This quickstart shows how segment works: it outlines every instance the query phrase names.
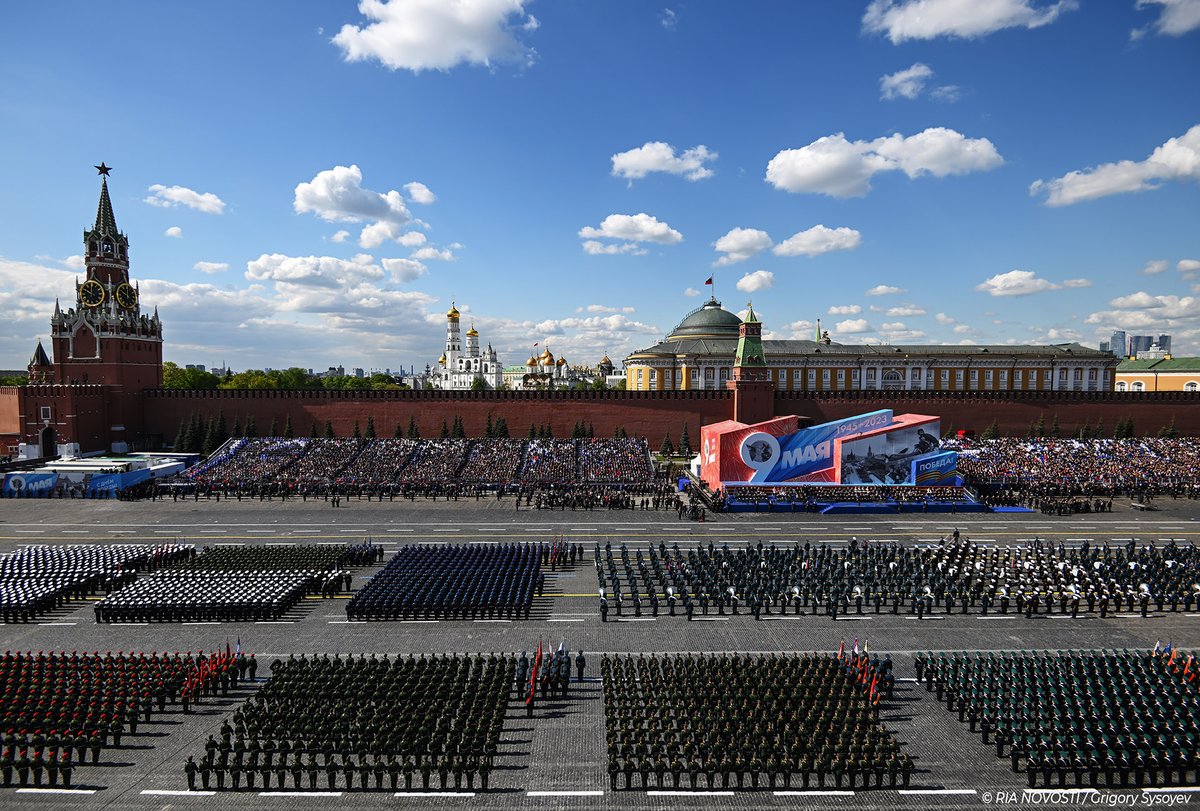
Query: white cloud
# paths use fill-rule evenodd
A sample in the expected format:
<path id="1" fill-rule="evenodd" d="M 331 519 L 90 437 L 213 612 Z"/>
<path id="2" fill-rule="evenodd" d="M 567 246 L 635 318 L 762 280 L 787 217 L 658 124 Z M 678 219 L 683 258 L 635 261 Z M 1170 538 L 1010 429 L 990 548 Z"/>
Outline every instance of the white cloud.
<path id="1" fill-rule="evenodd" d="M 416 247 L 425 244 L 426 238 L 423 232 L 415 231 L 405 233 L 398 237 L 395 241 L 399 244 L 406 247 Z M 450 247 L 462 247 L 456 243 Z"/>
<path id="2" fill-rule="evenodd" d="M 947 103 L 953 103 L 961 99 L 962 91 L 958 85 L 944 85 L 933 88 L 930 92 L 930 97 L 937 101 Z"/>
<path id="3" fill-rule="evenodd" d="M 416 203 L 426 205 L 436 202 L 438 198 L 425 184 L 414 181 L 405 184 L 403 188 L 407 191 L 411 200 Z"/>
<path id="4" fill-rule="evenodd" d="M 1124 309 L 1145 309 L 1157 307 L 1161 305 L 1159 298 L 1142 291 L 1132 294 L 1114 299 L 1109 303 L 1114 307 Z"/>
<path id="5" fill-rule="evenodd" d="M 630 180 L 643 178 L 654 171 L 683 176 L 688 180 L 695 181 L 711 177 L 714 172 L 704 164 L 717 160 L 718 154 L 701 145 L 688 149 L 677 155 L 674 147 L 664 142 L 647 142 L 640 147 L 612 155 L 612 175 Z"/>
<path id="6" fill-rule="evenodd" d="M 1156 275 L 1164 272 L 1167 268 L 1169 263 L 1164 260 L 1151 260 L 1138 272 L 1143 275 Z"/>
<path id="7" fill-rule="evenodd" d="M 427 267 L 421 262 L 414 259 L 400 258 L 385 258 L 381 260 L 383 268 L 391 273 L 396 282 L 405 283 L 410 282 L 427 274 Z"/>
<path id="8" fill-rule="evenodd" d="M 872 331 L 872 328 L 866 319 L 848 319 L 837 323 L 834 332 L 842 334 L 859 334 Z"/>
<path id="9" fill-rule="evenodd" d="M 311 181 L 298 184 L 295 189 L 293 207 L 297 213 L 309 212 L 328 222 L 364 222 L 369 223 L 360 231 L 359 246 L 369 249 L 376 247 L 389 240 L 400 241 L 404 227 L 413 220 L 401 193 L 395 189 L 382 193 L 362 187 L 362 172 L 357 165 L 339 166 L 319 172 Z M 343 232 L 339 231 L 334 237 L 334 241 L 343 241 L 346 237 L 338 238 Z"/>
<path id="10" fill-rule="evenodd" d="M 1062 206 L 1118 194 L 1154 190 L 1167 181 L 1200 181 L 1200 124 L 1190 128 L 1184 135 L 1174 138 L 1155 148 L 1150 156 L 1142 161 L 1123 160 L 1081 170 L 1072 171 L 1061 177 L 1047 181 L 1039 179 L 1030 185 L 1029 190 L 1031 197 L 1046 193 L 1046 206 Z"/>
<path id="11" fill-rule="evenodd" d="M 902 322 L 884 322 L 879 329 L 880 336 L 888 343 L 896 343 L 917 341 L 927 337 L 925 332 L 919 329 L 911 328 Z"/>
<path id="12" fill-rule="evenodd" d="M 336 232 L 330 238 L 332 242 L 339 243 L 345 242 L 350 235 L 349 231 L 343 229 Z"/>
<path id="13" fill-rule="evenodd" d="M 1157 20 L 1147 26 L 1131 31 L 1131 39 L 1141 39 L 1151 29 L 1161 35 L 1180 36 L 1200 27 L 1200 0 L 1137 0 L 1136 6 L 1139 10 L 1161 6 L 1161 12 Z"/>
<path id="14" fill-rule="evenodd" d="M 688 297 L 693 297 L 701 295 L 701 291 L 695 288 L 689 287 L 684 290 L 683 294 Z"/>
<path id="15" fill-rule="evenodd" d="M 774 283 L 774 273 L 763 270 L 757 270 L 746 274 L 736 283 L 736 287 L 739 291 L 751 293 L 761 290 L 771 289 Z"/>
<path id="16" fill-rule="evenodd" d="M 897 134 L 868 141 L 848 141 L 843 132 L 823 137 L 801 148 L 781 150 L 768 163 L 765 179 L 777 188 L 792 192 L 820 193 L 835 197 L 855 197 L 865 195 L 871 190 L 871 177 L 879 172 L 902 171 L 912 180 L 926 174 L 942 177 L 992 169 L 1003 164 L 1003 159 L 987 138 L 971 139 L 952 129 L 937 126 L 908 137 Z"/>
<path id="17" fill-rule="evenodd" d="M 199 261 L 194 264 L 193 269 L 208 274 L 213 274 L 225 271 L 229 268 L 229 263 L 219 262 Z"/>
<path id="18" fill-rule="evenodd" d="M 1088 324 L 1098 327 L 1097 332 L 1103 333 L 1116 328 L 1130 330 L 1144 330 L 1148 332 L 1167 332 L 1172 334 L 1174 351 L 1179 354 L 1197 352 L 1200 348 L 1200 297 L 1165 295 L 1153 295 L 1140 291 L 1135 293 L 1113 299 L 1110 304 L 1114 309 L 1091 313 L 1084 321 Z"/>
<path id="19" fill-rule="evenodd" d="M 1067 279 L 1062 282 L 1062 287 L 1067 288 L 1086 288 L 1092 286 L 1092 281 L 1085 278 L 1074 278 L 1072 279 Z"/>
<path id="20" fill-rule="evenodd" d="M 879 296 L 906 293 L 907 289 L 894 286 L 880 284 L 866 291 L 864 295 L 873 296 Z"/>
<path id="21" fill-rule="evenodd" d="M 659 19 L 660 23 L 664 29 L 670 30 L 674 30 L 678 23 L 678 16 L 677 12 L 669 8 L 664 8 L 660 14 Z"/>
<path id="22" fill-rule="evenodd" d="M 862 311 L 862 306 L 855 304 L 853 305 L 837 305 L 829 307 L 828 312 L 829 315 L 859 315 Z"/>
<path id="23" fill-rule="evenodd" d="M 450 249 L 439 249 L 433 246 L 428 245 L 419 249 L 412 254 L 412 259 L 423 260 L 454 261 L 455 257 Z"/>
<path id="24" fill-rule="evenodd" d="M 182 228 L 178 226 L 170 226 L 164 232 L 164 236 L 172 238 L 182 238 L 183 234 Z"/>
<path id="25" fill-rule="evenodd" d="M 183 206 L 206 213 L 215 214 L 222 214 L 226 205 L 218 196 L 212 193 L 200 193 L 188 188 L 178 185 L 169 187 L 159 184 L 154 184 L 147 189 L 153 194 L 143 199 L 146 203 L 159 207 L 167 208 Z"/>
<path id="26" fill-rule="evenodd" d="M 886 315 L 890 317 L 909 317 L 924 316 L 926 312 L 925 308 L 912 304 L 904 305 L 890 308 L 886 311 Z"/>
<path id="27" fill-rule="evenodd" d="M 1053 23 L 1061 14 L 1078 8 L 1077 0 L 1060 0 L 1048 4 L 1032 0 L 896 0 L 872 0 L 865 12 L 862 22 L 865 32 L 885 34 L 894 45 L 910 40 L 925 40 L 939 37 L 978 38 L 1007 28 L 1020 27 L 1031 29 Z"/>
<path id="28" fill-rule="evenodd" d="M 935 74 L 928 65 L 918 62 L 907 68 L 894 73 L 885 75 L 880 79 L 881 97 L 887 100 L 893 100 L 899 98 L 914 99 L 919 96 L 928 80 Z"/>
<path id="29" fill-rule="evenodd" d="M 587 240 L 582 243 L 583 250 L 590 255 L 617 255 L 621 254 L 644 255 L 649 252 L 635 243 L 606 244 L 595 240 Z"/>
<path id="30" fill-rule="evenodd" d="M 1179 261 L 1176 266 L 1178 271 L 1184 274 L 1185 279 L 1192 279 L 1200 270 L 1200 260 L 1192 259 L 1185 259 Z"/>
<path id="31" fill-rule="evenodd" d="M 968 325 L 964 324 L 958 324 L 953 327 L 953 332 L 957 334 L 974 334 L 975 330 Z"/>
<path id="32" fill-rule="evenodd" d="M 1062 285 L 1057 284 L 1045 279 L 1037 277 L 1035 272 L 1015 269 L 1006 273 L 994 275 L 975 287 L 976 291 L 985 292 L 996 297 L 1029 295 L 1035 293 L 1060 289 Z"/>
<path id="33" fill-rule="evenodd" d="M 774 254 L 778 256 L 815 256 L 833 251 L 852 250 L 858 247 L 861 241 L 861 233 L 848 227 L 828 228 L 821 223 L 806 230 L 796 233 L 773 248 Z"/>
<path id="34" fill-rule="evenodd" d="M 945 325 L 956 324 L 957 319 L 939 311 L 935 317 L 936 321 L 940 324 Z"/>
<path id="35" fill-rule="evenodd" d="M 631 306 L 618 307 L 596 304 L 576 307 L 576 313 L 588 312 L 589 313 L 621 313 L 632 314 L 637 310 Z"/>
<path id="36" fill-rule="evenodd" d="M 588 226 L 579 230 L 578 236 L 585 240 L 582 245 L 585 252 L 593 255 L 626 253 L 638 255 L 645 252 L 639 243 L 650 242 L 661 244 L 676 244 L 683 240 L 683 234 L 644 212 L 635 215 L 611 214 L 604 219 L 599 228 Z M 619 240 L 624 243 L 620 245 L 600 243 L 601 239 Z"/>
<path id="37" fill-rule="evenodd" d="M 773 243 L 769 235 L 764 231 L 756 229 L 739 227 L 731 230 L 715 242 L 713 246 L 716 250 L 725 254 L 712 264 L 718 267 L 728 265 L 743 261 L 758 253 L 771 247 Z"/>
<path id="38" fill-rule="evenodd" d="M 520 34 L 537 30 L 538 20 L 525 11 L 526 0 L 359 0 L 358 11 L 369 22 L 361 26 L 346 24 L 332 40 L 342 51 L 346 61 L 376 60 L 392 70 L 447 70 L 463 63 L 486 66 L 499 62 L 531 63 L 535 52 L 520 40 Z"/>
<path id="39" fill-rule="evenodd" d="M 87 266 L 84 257 L 81 255 L 72 255 L 60 260 L 60 264 L 70 269 L 81 270 Z"/>

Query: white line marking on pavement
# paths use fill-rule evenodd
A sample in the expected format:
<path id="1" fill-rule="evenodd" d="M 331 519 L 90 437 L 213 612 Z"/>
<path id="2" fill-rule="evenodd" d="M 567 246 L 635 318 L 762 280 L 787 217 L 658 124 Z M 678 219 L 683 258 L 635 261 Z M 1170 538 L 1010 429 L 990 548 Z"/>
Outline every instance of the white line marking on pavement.
<path id="1" fill-rule="evenodd" d="M 44 623 L 38 623 L 39 626 L 74 626 L 78 624 L 74 622 L 46 622 Z"/>
<path id="2" fill-rule="evenodd" d="M 902 795 L 974 795 L 978 792 L 973 789 L 901 789 L 898 793 Z"/>
<path id="3" fill-rule="evenodd" d="M 28 787 L 26 788 L 17 788 L 15 793 L 39 794 L 64 794 L 91 795 L 96 793 L 97 789 L 79 789 L 57 788 L 44 788 Z"/>
<path id="4" fill-rule="evenodd" d="M 342 797 L 342 791 L 310 791 L 306 792 L 300 791 L 260 791 L 257 796 L 264 797 Z"/>
<path id="5" fill-rule="evenodd" d="M 295 624 L 295 621 L 255 621 L 254 625 L 255 624 Z"/>
<path id="6" fill-rule="evenodd" d="M 201 622 L 184 622 L 180 624 L 187 626 L 214 625 L 218 625 L 221 623 L 214 621 L 205 621 Z"/>
<path id="7" fill-rule="evenodd" d="M 976 619 L 981 620 L 1009 620 L 1017 618 L 1013 615 L 996 615 L 994 616 L 977 616 Z"/>
<path id="8" fill-rule="evenodd" d="M 365 624 L 368 622 L 365 620 L 332 620 L 327 623 L 330 624 Z"/>
<path id="9" fill-rule="evenodd" d="M 367 531 L 364 529 L 339 529 L 339 532 L 346 533 L 364 533 Z M 434 531 L 440 531 L 439 529 Z M 457 531 L 456 529 L 452 531 Z"/>
<path id="10" fill-rule="evenodd" d="M 513 621 L 509 619 L 474 619 L 473 622 L 478 623 L 510 623 Z"/>
<path id="11" fill-rule="evenodd" d="M 438 792 L 397 792 L 392 796 L 397 797 L 436 797 L 459 798 L 472 798 L 476 796 L 475 792 L 454 792 L 442 791 Z"/>
<path id="12" fill-rule="evenodd" d="M 44 530 L 16 530 L 14 531 L 20 534 L 39 534 L 44 533 Z"/>
<path id="13" fill-rule="evenodd" d="M 658 619 L 656 617 L 626 618 L 622 617 L 615 620 L 617 622 L 653 622 Z"/>
<path id="14" fill-rule="evenodd" d="M 732 791 L 696 790 L 651 790 L 646 792 L 647 796 L 734 796 L 736 792 Z"/>
<path id="15" fill-rule="evenodd" d="M 551 622 L 583 622 L 586 620 L 579 618 L 550 618 L 546 621 Z"/>
<path id="16" fill-rule="evenodd" d="M 776 796 L 854 796 L 855 792 L 851 790 L 781 790 L 772 792 Z"/>
<path id="17" fill-rule="evenodd" d="M 603 796 L 605 792 L 602 790 L 565 790 L 561 791 L 527 791 L 525 796 L 534 797 L 585 796 Z"/>
<path id="18" fill-rule="evenodd" d="M 728 621 L 730 617 L 719 616 L 713 617 L 703 616 L 698 617 L 694 617 L 693 621 Z"/>
<path id="19" fill-rule="evenodd" d="M 141 795 L 155 796 L 215 796 L 216 792 L 212 790 L 176 790 L 154 789 L 147 789 L 140 792 Z"/>
<path id="20" fill-rule="evenodd" d="M 396 528 L 394 529 L 390 529 L 386 530 L 387 532 L 394 533 L 410 532 L 414 532 L 414 529 Z"/>
<path id="21" fill-rule="evenodd" d="M 930 621 L 931 620 L 942 620 L 946 617 L 940 616 L 931 616 L 919 617 L 915 615 L 910 615 L 905 617 L 905 619 L 912 620 Z"/>
<path id="22" fill-rule="evenodd" d="M 68 534 L 86 534 L 89 530 L 63 530 L 63 533 Z"/>

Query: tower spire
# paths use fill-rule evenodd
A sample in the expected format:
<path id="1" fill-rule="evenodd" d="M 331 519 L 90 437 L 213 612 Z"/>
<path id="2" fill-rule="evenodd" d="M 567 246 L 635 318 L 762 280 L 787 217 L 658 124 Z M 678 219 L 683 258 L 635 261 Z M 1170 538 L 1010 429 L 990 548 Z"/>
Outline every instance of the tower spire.
<path id="1" fill-rule="evenodd" d="M 97 236 L 110 236 L 115 237 L 119 235 L 116 224 L 106 180 L 109 168 L 102 163 L 98 169 L 103 168 L 102 174 L 103 178 L 96 219 L 93 231 Z"/>

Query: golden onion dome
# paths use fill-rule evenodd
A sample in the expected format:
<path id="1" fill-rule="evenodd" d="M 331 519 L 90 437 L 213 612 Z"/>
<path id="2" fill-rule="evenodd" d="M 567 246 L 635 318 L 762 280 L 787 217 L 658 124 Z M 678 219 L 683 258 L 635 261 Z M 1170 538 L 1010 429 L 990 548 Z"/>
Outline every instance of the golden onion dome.
<path id="1" fill-rule="evenodd" d="M 447 313 L 447 318 L 450 320 L 459 320 L 460 314 L 456 307 L 452 301 L 452 306 Z"/>
<path id="2" fill-rule="evenodd" d="M 612 365 L 612 362 L 609 357 L 605 354 L 600 361 L 601 365 Z"/>
<path id="3" fill-rule="evenodd" d="M 557 360 L 556 365 L 559 366 L 565 366 L 567 362 L 564 358 L 561 357 Z"/>
<path id="4" fill-rule="evenodd" d="M 478 337 L 479 334 L 474 327 L 473 322 L 472 325 L 466 334 L 469 337 Z"/>
<path id="5" fill-rule="evenodd" d="M 531 355 L 526 364 L 527 367 L 534 367 L 538 365 L 536 359 Z"/>
<path id="6" fill-rule="evenodd" d="M 440 357 L 438 361 L 439 365 L 444 365 L 447 363 L 447 359 L 445 354 L 443 353 Z"/>

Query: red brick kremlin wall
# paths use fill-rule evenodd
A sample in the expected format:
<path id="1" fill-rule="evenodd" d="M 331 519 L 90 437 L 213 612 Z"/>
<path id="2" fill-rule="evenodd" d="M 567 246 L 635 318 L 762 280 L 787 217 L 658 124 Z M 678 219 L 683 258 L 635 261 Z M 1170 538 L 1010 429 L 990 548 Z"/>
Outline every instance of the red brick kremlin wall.
<path id="1" fill-rule="evenodd" d="M 556 437 L 569 437 L 576 421 L 591 422 L 597 436 L 612 436 L 614 429 L 622 426 L 630 435 L 644 435 L 655 449 L 666 432 L 676 441 L 686 421 L 693 447 L 697 447 L 700 425 L 733 418 L 733 396 L 729 391 L 599 392 L 487 392 L 394 391 L 354 392 L 329 391 L 151 390 L 144 394 L 144 431 L 172 443 L 180 422 L 194 412 L 206 417 L 223 410 L 229 427 L 253 415 L 259 435 L 264 435 L 274 419 L 280 432 L 290 414 L 296 436 L 307 436 L 315 422 L 320 433 L 328 419 L 338 436 L 351 436 L 356 420 L 364 431 L 368 416 L 373 416 L 378 436 L 391 436 L 398 422 L 405 429 L 413 416 L 423 437 L 437 436 L 443 422 L 452 423 L 455 416 L 462 417 L 468 435 L 482 435 L 488 418 L 506 418 L 511 436 L 524 437 L 530 425 L 550 424 Z M 1057 414 L 1062 435 L 1072 435 L 1085 422 L 1093 426 L 1102 419 L 1107 436 L 1121 419 L 1132 416 L 1137 435 L 1150 434 L 1174 420 L 1181 434 L 1200 436 L 1200 395 L 1186 393 L 1030 392 L 894 392 L 774 393 L 775 415 L 797 414 L 818 423 L 882 408 L 941 416 L 943 431 L 966 429 L 981 432 L 996 420 L 1003 435 L 1024 436 L 1030 424 L 1043 417 L 1048 428 Z"/>

